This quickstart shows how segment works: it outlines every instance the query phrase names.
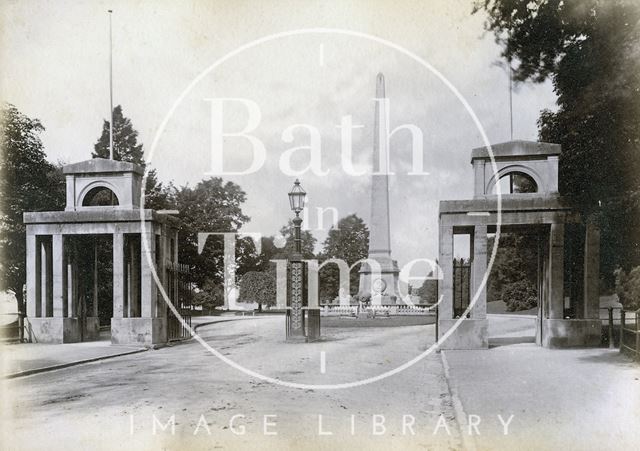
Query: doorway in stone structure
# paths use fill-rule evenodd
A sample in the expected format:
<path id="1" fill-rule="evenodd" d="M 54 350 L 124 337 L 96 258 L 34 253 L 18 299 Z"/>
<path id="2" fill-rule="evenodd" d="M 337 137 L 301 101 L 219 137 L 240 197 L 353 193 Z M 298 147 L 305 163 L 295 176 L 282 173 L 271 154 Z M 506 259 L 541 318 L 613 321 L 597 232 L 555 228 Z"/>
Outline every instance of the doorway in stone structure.
<path id="1" fill-rule="evenodd" d="M 541 321 L 543 306 L 542 298 L 544 290 L 543 243 L 548 232 L 544 226 L 527 225 L 523 226 L 502 226 L 498 249 L 487 282 L 487 309 L 490 347 L 512 344 L 536 343 L 536 336 L 542 336 Z M 495 230 L 488 230 L 487 249 L 493 249 L 495 238 Z"/>
<path id="2" fill-rule="evenodd" d="M 67 237 L 66 254 L 68 285 L 67 291 L 68 301 L 68 310 L 72 315 L 76 315 L 79 323 L 80 341 L 105 340 L 110 340 L 110 321 L 113 314 L 113 285 L 112 240 L 111 235 L 103 234 L 94 235 L 76 235 Z"/>

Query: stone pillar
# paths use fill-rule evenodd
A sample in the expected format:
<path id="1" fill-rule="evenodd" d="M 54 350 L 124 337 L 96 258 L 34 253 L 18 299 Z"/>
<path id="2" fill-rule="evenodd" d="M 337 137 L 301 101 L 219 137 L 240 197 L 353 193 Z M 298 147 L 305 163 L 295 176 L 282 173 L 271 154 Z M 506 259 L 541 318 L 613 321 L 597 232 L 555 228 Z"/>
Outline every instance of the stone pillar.
<path id="1" fill-rule="evenodd" d="M 474 177 L 474 197 L 480 197 L 485 195 L 485 188 L 486 190 L 485 181 L 485 164 L 483 160 L 477 159 L 473 161 Z"/>
<path id="2" fill-rule="evenodd" d="M 125 285 L 124 248 L 124 237 L 123 233 L 114 233 L 113 236 L 113 318 L 123 318 L 124 310 Z"/>
<path id="3" fill-rule="evenodd" d="M 167 240 L 166 236 L 167 230 L 166 226 L 163 225 L 161 235 L 159 235 L 156 244 L 156 260 L 158 263 L 156 266 L 156 271 L 166 293 L 168 285 L 167 277 L 167 273 L 165 269 L 165 263 L 167 252 Z M 167 307 L 164 299 L 160 293 L 157 293 L 158 299 L 156 300 L 157 310 L 157 316 L 162 318 L 166 317 L 166 313 Z"/>
<path id="4" fill-rule="evenodd" d="M 40 294 L 41 272 L 40 257 L 37 236 L 27 232 L 26 241 L 26 265 L 27 287 L 26 310 L 27 316 L 31 318 L 40 316 Z"/>
<path id="5" fill-rule="evenodd" d="M 584 254 L 584 319 L 599 319 L 599 270 L 600 258 L 599 254 L 600 250 L 600 231 L 597 225 L 591 221 L 587 221 L 586 228 Z"/>
<path id="6" fill-rule="evenodd" d="M 98 291 L 99 289 L 98 278 L 98 248 L 97 237 L 94 242 L 94 251 L 93 274 L 93 317 L 99 317 L 98 308 L 99 295 Z"/>
<path id="7" fill-rule="evenodd" d="M 40 246 L 41 264 L 41 289 L 40 293 L 41 313 L 41 317 L 49 317 L 53 315 L 52 296 L 52 282 L 51 277 L 52 269 L 51 248 L 50 244 L 45 240 L 41 240 Z"/>
<path id="8" fill-rule="evenodd" d="M 140 288 L 139 284 L 140 278 L 140 269 L 141 267 L 139 257 L 139 252 L 138 248 L 141 243 L 138 243 L 134 236 L 128 241 L 129 263 L 129 269 L 128 280 L 129 284 L 128 299 L 128 317 L 140 317 Z"/>
<path id="9" fill-rule="evenodd" d="M 64 317 L 66 300 L 66 281 L 67 277 L 66 272 L 66 267 L 64 255 L 64 236 L 61 234 L 54 234 L 52 237 L 52 297 L 53 317 Z"/>
<path id="10" fill-rule="evenodd" d="M 449 319 L 453 318 L 453 230 L 452 226 L 441 226 L 439 230 L 439 265 L 442 270 L 442 278 L 438 282 L 439 287 L 438 292 L 442 300 L 438 307 L 438 315 L 439 319 Z"/>
<path id="11" fill-rule="evenodd" d="M 551 224 L 549 240 L 548 280 L 549 286 L 548 295 L 549 303 L 548 305 L 549 319 L 562 319 L 564 316 L 564 231 L 565 227 L 562 222 L 557 224 Z"/>
<path id="12" fill-rule="evenodd" d="M 141 235 L 140 250 L 140 258 L 139 262 L 141 286 L 140 288 L 142 317 L 157 317 L 157 287 L 152 272 L 155 268 L 156 254 L 156 245 L 155 234 L 147 232 Z"/>
<path id="13" fill-rule="evenodd" d="M 74 260 L 75 256 L 73 253 L 69 253 L 67 261 L 67 315 L 69 318 L 73 318 L 77 317 L 76 307 L 77 287 L 77 270 L 76 265 Z"/>
<path id="14" fill-rule="evenodd" d="M 477 295 L 476 301 L 471 311 L 471 318 L 478 319 L 485 319 L 487 314 L 486 295 L 487 290 L 486 283 L 478 293 L 478 291 L 487 270 L 487 225 L 476 225 L 474 229 L 473 244 L 472 277 L 472 281 L 471 301 Z"/>

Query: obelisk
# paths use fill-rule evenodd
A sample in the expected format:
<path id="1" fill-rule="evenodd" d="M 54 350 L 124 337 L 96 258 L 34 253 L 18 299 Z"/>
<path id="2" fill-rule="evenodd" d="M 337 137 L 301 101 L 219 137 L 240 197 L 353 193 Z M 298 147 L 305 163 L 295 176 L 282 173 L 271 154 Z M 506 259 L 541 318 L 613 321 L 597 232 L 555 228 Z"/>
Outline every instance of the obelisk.
<path id="1" fill-rule="evenodd" d="M 391 259 L 389 197 L 388 184 L 389 164 L 388 141 L 388 101 L 385 96 L 384 76 L 380 73 L 377 77 L 376 84 L 376 94 L 374 128 L 373 159 L 373 170 L 371 178 L 371 207 L 369 227 L 369 241 L 368 258 L 377 262 L 381 266 L 378 274 L 370 264 L 363 264 L 360 271 L 359 295 L 371 294 L 372 304 L 394 304 L 400 300 L 398 289 L 398 281 L 399 269 L 396 261 Z"/>

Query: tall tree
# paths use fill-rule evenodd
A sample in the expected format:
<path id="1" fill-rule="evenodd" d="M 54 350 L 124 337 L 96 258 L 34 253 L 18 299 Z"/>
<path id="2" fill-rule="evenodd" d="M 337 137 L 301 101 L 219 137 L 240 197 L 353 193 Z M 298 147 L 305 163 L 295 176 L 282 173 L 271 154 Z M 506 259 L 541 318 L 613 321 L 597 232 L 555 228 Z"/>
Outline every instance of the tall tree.
<path id="1" fill-rule="evenodd" d="M 138 136 L 138 132 L 134 129 L 130 119 L 124 116 L 121 105 L 117 105 L 113 111 L 113 133 L 114 159 L 117 160 L 135 163 L 144 166 L 143 145 L 137 141 Z M 102 132 L 98 140 L 94 146 L 93 158 L 110 158 L 109 140 L 110 125 L 110 121 L 104 119 L 103 124 Z"/>
<path id="2" fill-rule="evenodd" d="M 336 226 L 332 226 L 323 244 L 323 249 L 320 256 L 321 262 L 331 258 L 344 260 L 350 267 L 359 260 L 368 257 L 369 231 L 363 220 L 354 213 L 339 220 Z M 339 267 L 335 264 L 329 264 L 320 270 L 320 280 L 319 295 L 321 300 L 334 299 L 339 293 L 340 286 L 339 273 Z M 358 292 L 359 272 L 360 265 L 356 265 L 350 272 L 350 295 Z"/>
<path id="3" fill-rule="evenodd" d="M 176 203 L 179 207 L 181 223 L 179 233 L 179 260 L 191 267 L 194 281 L 199 287 L 203 288 L 206 282 L 223 283 L 224 277 L 224 241 L 222 236 L 211 236 L 204 247 L 202 253 L 198 254 L 198 233 L 208 233 L 237 232 L 250 218 L 243 213 L 241 206 L 246 198 L 245 192 L 237 185 L 231 182 L 225 182 L 220 178 L 213 177 L 200 182 L 193 188 L 186 186 L 180 189 L 176 195 Z M 245 245 L 250 246 L 244 239 Z"/>
<path id="4" fill-rule="evenodd" d="M 26 280 L 25 262 L 26 258 L 26 229 L 23 223 L 23 211 L 34 211 L 57 210 L 65 208 L 65 183 L 60 169 L 47 161 L 39 134 L 45 129 L 39 120 L 30 118 L 22 114 L 14 105 L 6 104 L 2 107 L 0 123 L 1 135 L 0 146 L 3 156 L 0 160 L 0 204 L 1 208 L 0 223 L 0 290 L 13 290 L 21 308 L 23 304 L 23 285 Z"/>
<path id="5" fill-rule="evenodd" d="M 640 169 L 640 79 L 640 3 L 635 0 L 480 0 L 475 9 L 484 9 L 488 14 L 486 25 L 503 47 L 503 56 L 514 65 L 514 80 L 519 81 L 531 80 L 538 83 L 551 78 L 557 98 L 557 112 L 543 111 L 539 120 L 540 140 L 561 143 L 560 174 L 560 190 L 585 216 L 598 220 L 602 230 L 601 271 L 611 285 L 613 269 L 617 264 L 627 268 L 640 264 Z"/>
<path id="6" fill-rule="evenodd" d="M 140 165 L 144 168 L 146 164 L 144 158 L 143 144 L 138 142 L 138 131 L 134 128 L 130 119 L 124 116 L 121 105 L 114 107 L 113 116 L 114 127 L 113 131 L 114 159 L 117 160 L 130 162 Z M 171 182 L 165 184 L 159 180 L 156 169 L 148 169 L 146 173 L 145 188 L 145 208 L 159 210 L 176 208 L 176 189 Z M 91 158 L 110 158 L 109 143 L 109 120 L 104 120 L 101 134 L 94 147 Z"/>

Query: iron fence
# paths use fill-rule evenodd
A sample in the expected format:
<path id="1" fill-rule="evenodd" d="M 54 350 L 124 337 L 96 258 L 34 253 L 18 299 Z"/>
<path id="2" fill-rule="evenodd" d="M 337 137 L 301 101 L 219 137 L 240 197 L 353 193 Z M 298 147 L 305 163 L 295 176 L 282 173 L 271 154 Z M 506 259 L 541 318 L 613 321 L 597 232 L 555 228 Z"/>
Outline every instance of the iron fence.
<path id="1" fill-rule="evenodd" d="M 633 358 L 640 360 L 640 310 L 630 311 L 621 310 L 620 323 L 620 352 L 628 355 Z"/>
<path id="2" fill-rule="evenodd" d="M 167 314 L 168 340 L 178 340 L 190 337 L 191 320 L 193 309 L 192 303 L 194 284 L 192 281 L 191 272 L 188 265 L 169 261 L 165 261 L 165 267 L 167 278 L 167 282 L 166 291 L 173 305 L 183 321 L 169 308 Z"/>

